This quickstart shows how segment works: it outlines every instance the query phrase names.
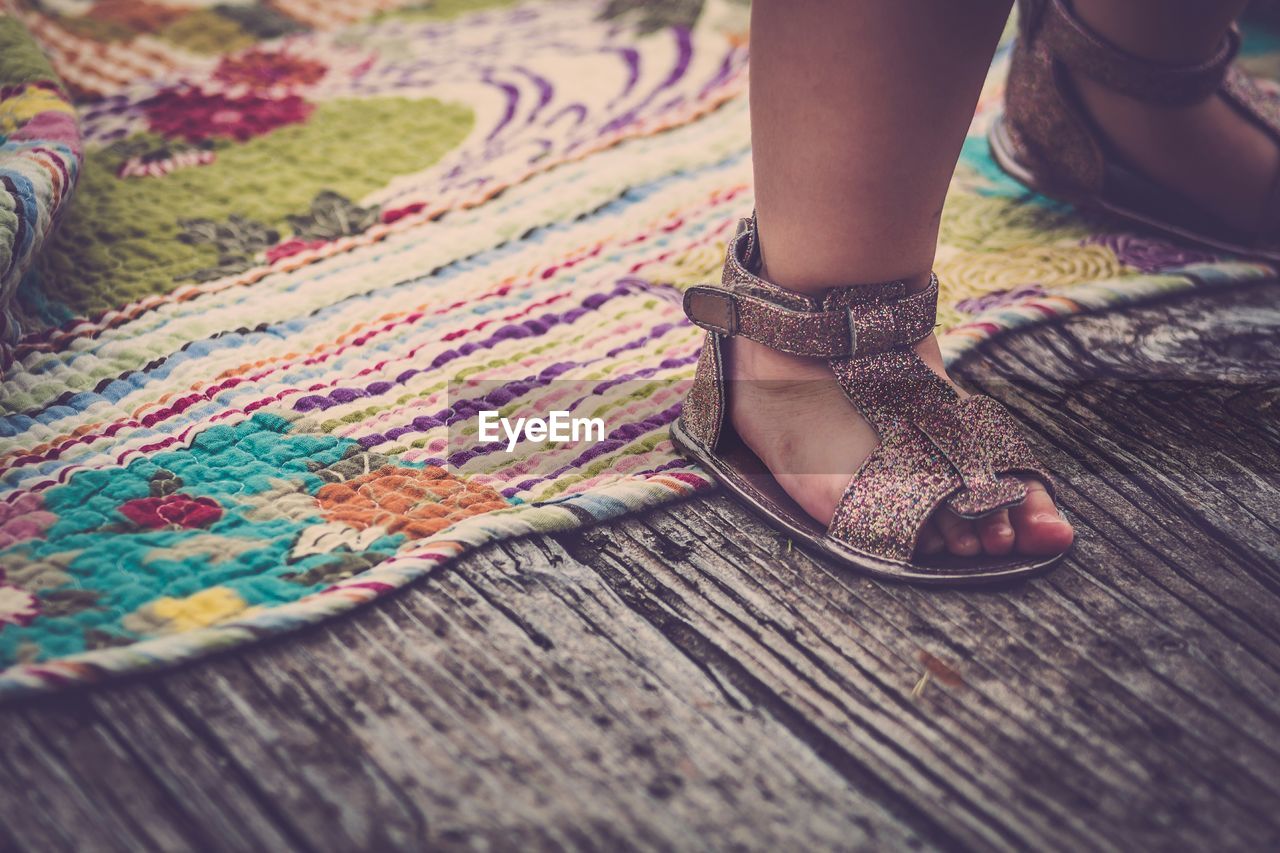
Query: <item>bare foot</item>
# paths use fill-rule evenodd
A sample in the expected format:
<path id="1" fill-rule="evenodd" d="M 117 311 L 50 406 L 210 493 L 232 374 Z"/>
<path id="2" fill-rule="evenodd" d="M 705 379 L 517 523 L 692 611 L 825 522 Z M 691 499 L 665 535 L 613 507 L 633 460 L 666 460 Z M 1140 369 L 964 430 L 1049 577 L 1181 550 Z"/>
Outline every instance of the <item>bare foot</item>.
<path id="1" fill-rule="evenodd" d="M 853 475 L 879 442 L 876 434 L 839 387 L 826 362 L 784 354 L 742 338 L 734 338 L 728 347 L 730 421 L 736 432 L 773 473 L 779 484 L 804 510 L 821 523 L 828 524 Z M 930 555 L 946 551 L 961 556 L 1021 554 L 1044 557 L 1062 552 L 1072 541 L 1073 529 L 1058 511 L 1042 483 L 1031 478 L 1027 500 L 1016 507 L 974 521 L 962 519 L 945 509 L 935 513 L 918 540 L 917 552 Z M 947 380 L 936 338 L 930 336 L 915 346 L 920 356 L 934 371 Z"/>
<path id="2" fill-rule="evenodd" d="M 1280 171 L 1280 150 L 1272 136 L 1218 95 L 1188 107 L 1165 107 L 1144 103 L 1108 89 L 1084 77 L 1074 79 L 1082 103 L 1106 139 L 1124 159 L 1152 179 L 1180 193 L 1237 230 L 1252 233 L 1262 220 L 1263 206 Z"/>

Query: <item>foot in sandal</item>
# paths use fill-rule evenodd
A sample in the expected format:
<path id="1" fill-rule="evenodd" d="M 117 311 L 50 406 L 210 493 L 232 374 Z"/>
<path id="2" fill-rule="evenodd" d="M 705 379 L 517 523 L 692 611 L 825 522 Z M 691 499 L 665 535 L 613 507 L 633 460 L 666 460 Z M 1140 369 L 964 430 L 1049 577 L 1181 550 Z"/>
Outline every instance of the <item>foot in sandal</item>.
<path id="1" fill-rule="evenodd" d="M 843 392 L 826 361 L 795 356 L 772 350 L 743 337 L 728 343 L 727 374 L 730 379 L 729 418 L 735 432 L 765 464 L 789 496 L 817 521 L 828 524 L 856 471 L 880 442 L 875 431 Z M 1063 552 L 1071 545 L 1074 532 L 1039 479 L 1026 478 L 1027 500 L 1009 509 L 1002 509 L 978 520 L 963 519 L 947 509 L 937 510 L 921 534 L 917 549 L 928 556 L 946 552 L 960 556 L 1021 554 L 1047 556 Z M 921 361 L 949 385 L 936 339 L 932 334 L 912 346 Z M 814 424 L 838 425 L 833 429 L 815 430 Z"/>
<path id="2" fill-rule="evenodd" d="M 686 314 L 708 332 L 693 386 L 671 434 L 677 445 L 702 464 L 731 491 L 791 535 L 859 569 L 879 575 L 928 582 L 967 582 L 1007 578 L 1042 570 L 1060 558 L 1071 545 L 1072 531 L 1052 502 L 1051 481 L 1020 436 L 1014 419 L 992 398 L 962 395 L 943 373 L 933 331 L 938 283 L 910 293 L 902 281 L 832 288 L 822 299 L 778 287 L 754 274 L 760 264 L 754 219 L 743 221 L 728 250 L 721 284 L 690 287 L 685 296 Z"/>

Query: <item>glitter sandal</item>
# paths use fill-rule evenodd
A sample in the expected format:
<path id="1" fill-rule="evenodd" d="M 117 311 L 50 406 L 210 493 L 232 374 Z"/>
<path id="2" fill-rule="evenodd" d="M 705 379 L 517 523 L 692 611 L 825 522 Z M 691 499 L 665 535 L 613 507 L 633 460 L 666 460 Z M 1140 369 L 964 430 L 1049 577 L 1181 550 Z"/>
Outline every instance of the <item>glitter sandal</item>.
<path id="1" fill-rule="evenodd" d="M 1280 106 L 1273 97 L 1265 96 L 1233 63 L 1240 44 L 1240 35 L 1233 27 L 1212 59 L 1196 65 L 1170 65 L 1142 60 L 1110 44 L 1083 24 L 1062 0 L 1019 0 L 1019 33 L 1012 56 L 1003 114 L 994 121 L 988 136 L 994 160 L 1009 175 L 1032 190 L 1082 208 L 1099 209 L 1144 226 L 1212 248 L 1268 260 L 1280 260 L 1280 175 L 1272 186 L 1257 228 L 1247 233 L 1231 227 L 1189 199 L 1151 179 L 1126 162 L 1108 145 L 1076 98 L 1066 72 L 1086 77 L 1112 90 L 1147 103 L 1168 106 L 1193 105 L 1217 94 L 1280 143 Z"/>
<path id="2" fill-rule="evenodd" d="M 978 395 L 963 398 L 920 359 L 912 346 L 934 331 L 938 281 L 922 292 L 908 294 L 902 282 L 833 288 L 821 299 L 780 288 L 751 273 L 759 264 L 754 218 L 742 220 L 727 253 L 721 285 L 696 285 L 685 291 L 684 308 L 689 319 L 707 332 L 693 383 L 671 432 L 674 443 L 730 491 L 797 540 L 858 569 L 879 576 L 931 583 L 968 583 L 1008 579 L 1043 570 L 1063 557 L 915 556 L 917 536 L 934 511 L 944 504 L 963 518 L 979 518 L 1022 502 L 1027 488 L 1014 474 L 1036 476 L 1053 494 L 1051 478 L 1036 461 L 1008 412 L 994 399 Z M 881 443 L 859 468 L 842 497 L 826 530 L 788 497 L 756 455 L 736 436 L 728 419 L 724 342 L 737 335 L 794 355 L 827 359 L 844 393 L 878 433 Z"/>

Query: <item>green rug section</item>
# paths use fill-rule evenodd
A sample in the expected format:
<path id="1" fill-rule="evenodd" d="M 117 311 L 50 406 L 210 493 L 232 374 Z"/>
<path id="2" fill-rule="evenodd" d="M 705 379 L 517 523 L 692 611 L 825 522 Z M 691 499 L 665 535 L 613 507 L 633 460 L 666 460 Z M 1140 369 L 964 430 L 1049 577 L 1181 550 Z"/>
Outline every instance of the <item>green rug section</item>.
<path id="1" fill-rule="evenodd" d="M 0 14 L 0 84 L 7 86 L 23 83 L 58 79 L 48 61 L 22 24 L 16 17 Z"/>
<path id="2" fill-rule="evenodd" d="M 370 21 L 387 19 L 428 20 L 449 20 L 463 14 L 487 9 L 507 7 L 515 4 L 516 0 L 433 0 L 389 10 L 372 15 Z"/>
<path id="3" fill-rule="evenodd" d="M 305 123 L 288 125 L 242 143 L 218 142 L 213 149 L 216 160 L 205 166 L 178 170 L 161 178 L 117 179 L 116 172 L 132 152 L 160 147 L 160 138 L 142 134 L 88 154 L 76 204 L 72 205 L 52 244 L 36 263 L 43 287 L 77 314 L 93 315 L 190 282 L 232 274 L 270 244 L 295 233 L 319 203 L 356 199 L 386 185 L 392 177 L 427 169 L 466 137 L 475 122 L 471 108 L 432 99 L 385 98 L 320 102 Z"/>

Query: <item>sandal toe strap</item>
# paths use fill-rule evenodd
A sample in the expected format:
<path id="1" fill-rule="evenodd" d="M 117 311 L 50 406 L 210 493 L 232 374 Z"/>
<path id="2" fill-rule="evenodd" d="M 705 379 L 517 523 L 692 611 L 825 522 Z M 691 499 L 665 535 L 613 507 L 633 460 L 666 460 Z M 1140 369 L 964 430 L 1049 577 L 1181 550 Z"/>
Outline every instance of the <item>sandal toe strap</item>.
<path id="1" fill-rule="evenodd" d="M 881 444 L 865 461 L 842 496 L 828 528 L 828 535 L 865 553 L 900 562 L 910 562 L 921 531 L 937 507 L 963 484 L 953 468 L 935 452 L 923 434 L 917 433 L 891 445 Z"/>
<path id="2" fill-rule="evenodd" d="M 864 396 L 874 380 L 865 372 L 854 396 L 863 396 L 863 409 L 881 436 L 881 444 L 851 481 L 838 506 L 828 533 L 864 552 L 899 561 L 910 561 L 922 528 L 941 505 L 962 517 L 976 519 L 1019 504 L 1026 499 L 1029 490 L 1019 475 L 1040 478 L 1052 494 L 1052 482 L 1027 445 L 1014 418 L 994 399 L 981 395 L 944 400 L 944 383 L 933 384 L 921 373 L 914 385 L 918 392 L 896 400 L 892 407 L 878 407 Z M 918 360 L 905 371 L 933 373 Z"/>
<path id="3" fill-rule="evenodd" d="M 1025 485 L 1015 477 L 998 475 L 1003 466 L 997 464 L 1019 454 L 1015 445 L 1025 445 L 1011 416 L 994 400 L 981 394 L 957 400 L 953 405 L 939 407 L 918 421 L 917 426 L 943 455 L 963 480 L 963 486 L 947 499 L 947 505 L 957 515 L 967 518 L 977 518 L 1022 502 L 1027 494 Z"/>

